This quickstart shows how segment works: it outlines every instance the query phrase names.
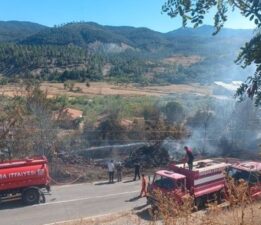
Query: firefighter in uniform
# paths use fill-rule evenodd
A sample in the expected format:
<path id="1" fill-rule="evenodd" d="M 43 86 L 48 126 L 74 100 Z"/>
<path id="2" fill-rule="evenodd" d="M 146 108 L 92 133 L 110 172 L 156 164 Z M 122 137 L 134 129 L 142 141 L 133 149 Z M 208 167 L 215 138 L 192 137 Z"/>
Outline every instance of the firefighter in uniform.
<path id="1" fill-rule="evenodd" d="M 141 178 L 142 184 L 141 182 L 142 187 L 141 188 L 140 197 L 146 197 L 147 195 L 147 182 L 146 178 L 144 174 L 142 174 L 142 180 Z"/>
<path id="2" fill-rule="evenodd" d="M 193 154 L 192 149 L 187 146 L 185 146 L 184 149 L 186 152 L 186 161 L 188 165 L 189 169 L 189 170 L 193 170 L 193 164 L 194 158 Z"/>

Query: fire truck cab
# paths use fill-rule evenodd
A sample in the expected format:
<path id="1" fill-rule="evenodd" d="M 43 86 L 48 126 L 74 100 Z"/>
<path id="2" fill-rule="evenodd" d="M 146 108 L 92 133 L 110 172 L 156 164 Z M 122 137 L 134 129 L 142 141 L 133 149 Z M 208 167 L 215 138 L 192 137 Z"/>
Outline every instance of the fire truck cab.
<path id="1" fill-rule="evenodd" d="M 149 193 L 147 198 L 149 203 L 153 205 L 156 203 L 153 192 L 158 189 L 163 192 L 170 194 L 174 193 L 175 200 L 182 201 L 182 196 L 188 193 L 195 198 L 195 203 L 198 208 L 203 208 L 206 202 L 213 200 L 217 200 L 221 203 L 223 199 L 223 195 L 225 191 L 226 184 L 225 175 L 225 171 L 231 164 L 216 162 L 207 158 L 206 160 L 195 161 L 193 164 L 193 171 L 189 170 L 187 166 L 183 164 L 177 164 L 172 163 L 168 166 L 168 170 L 161 170 L 156 172 L 154 176 L 153 180 L 148 189 Z"/>
<path id="2" fill-rule="evenodd" d="M 261 198 L 261 162 L 249 161 L 245 161 L 243 162 L 239 162 L 231 165 L 228 169 L 228 175 L 232 177 L 235 181 L 239 181 L 241 179 L 248 183 L 250 196 L 254 199 L 256 199 Z"/>

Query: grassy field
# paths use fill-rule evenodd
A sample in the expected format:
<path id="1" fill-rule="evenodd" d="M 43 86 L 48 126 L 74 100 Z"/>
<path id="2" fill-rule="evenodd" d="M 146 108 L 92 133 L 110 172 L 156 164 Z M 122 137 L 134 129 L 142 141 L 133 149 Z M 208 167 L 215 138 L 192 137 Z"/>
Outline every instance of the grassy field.
<path id="1" fill-rule="evenodd" d="M 69 91 L 64 89 L 63 83 L 51 83 L 45 82 L 41 84 L 41 88 L 48 91 L 48 97 L 54 97 L 60 95 L 66 95 L 70 97 L 79 96 L 90 96 L 88 97 L 97 96 L 105 96 L 112 95 L 129 96 L 127 97 L 136 96 L 162 96 L 175 93 L 192 93 L 204 95 L 208 95 L 212 93 L 207 86 L 201 86 L 197 84 L 182 84 L 163 86 L 157 86 L 137 87 L 131 84 L 127 85 L 116 85 L 108 83 L 102 82 L 91 82 L 88 88 L 85 83 L 75 83 L 75 87 L 80 89 L 77 91 Z M 3 85 L 0 90 L 0 94 L 7 96 L 13 96 L 22 94 L 21 90 L 18 86 L 14 85 Z"/>
<path id="2" fill-rule="evenodd" d="M 47 92 L 48 97 L 61 102 L 66 101 L 68 107 L 79 109 L 83 111 L 85 116 L 88 116 L 88 119 L 93 120 L 97 119 L 98 115 L 102 115 L 106 112 L 113 111 L 118 108 L 121 118 L 130 118 L 142 116 L 143 107 L 159 104 L 159 98 L 161 100 L 160 104 L 164 104 L 168 101 L 181 101 L 189 105 L 190 110 L 191 112 L 191 102 L 201 102 L 203 96 L 211 96 L 211 91 L 209 87 L 205 86 L 201 86 L 198 84 L 182 84 L 163 86 L 154 86 L 140 87 L 129 84 L 127 85 L 118 85 L 102 82 L 91 82 L 88 88 L 85 83 L 75 83 L 74 88 L 74 92 L 64 88 L 64 83 L 49 83 L 45 82 L 41 84 L 41 89 Z M 0 87 L 0 95 L 12 97 L 25 95 L 25 91 L 18 85 L 8 84 L 10 85 L 4 85 Z"/>

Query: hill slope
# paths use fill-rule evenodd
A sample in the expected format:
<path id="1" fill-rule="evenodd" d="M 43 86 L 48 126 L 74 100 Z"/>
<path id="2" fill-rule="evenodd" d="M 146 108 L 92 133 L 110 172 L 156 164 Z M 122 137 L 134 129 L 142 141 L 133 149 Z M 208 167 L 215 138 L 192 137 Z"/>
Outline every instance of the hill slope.
<path id="1" fill-rule="evenodd" d="M 124 26 L 120 27 L 107 26 L 103 26 L 96 23 L 88 22 L 81 23 L 70 23 L 60 27 L 46 29 L 33 35 L 28 37 L 20 43 L 26 44 L 47 45 L 64 45 L 73 44 L 78 46 L 85 47 L 94 42 L 109 43 L 117 43 L 115 44 L 123 43 L 129 45 L 134 48 L 138 48 L 142 50 L 149 51 L 161 50 L 166 51 L 171 48 L 174 51 L 180 50 L 180 46 L 187 45 L 184 50 L 189 51 L 188 47 L 189 47 L 193 44 L 198 46 L 198 50 L 200 50 L 202 46 L 211 44 L 215 46 L 217 41 L 221 43 L 230 41 L 230 45 L 240 45 L 245 41 L 250 38 L 252 34 L 252 30 L 223 29 L 217 36 L 211 36 L 215 28 L 206 25 L 195 29 L 191 28 L 182 28 L 166 33 L 162 33 L 151 30 L 147 28 L 137 28 Z"/>
<path id="2" fill-rule="evenodd" d="M 0 41 L 18 41 L 37 33 L 46 28 L 48 27 L 39 24 L 30 22 L 10 21 L 0 21 Z"/>
<path id="3" fill-rule="evenodd" d="M 63 26 L 46 29 L 40 32 L 25 39 L 20 43 L 26 44 L 57 45 L 65 45 L 72 44 L 84 47 L 85 46 L 96 41 L 99 41 L 105 43 L 109 43 L 114 42 L 112 43 L 128 42 L 128 40 L 121 36 L 106 29 L 102 26 L 95 23 L 70 23 Z"/>
<path id="4" fill-rule="evenodd" d="M 208 25 L 203 25 L 203 26 L 196 28 L 180 28 L 176 30 L 171 31 L 165 34 L 170 37 L 186 36 L 193 37 L 203 37 L 208 38 L 212 37 L 217 39 L 222 38 L 236 37 L 240 38 L 245 37 L 243 38 L 248 38 L 252 35 L 253 31 L 254 30 L 248 29 L 235 29 L 223 28 L 218 34 L 213 37 L 212 33 L 213 34 L 215 30 L 216 29 L 212 26 Z"/>
<path id="5" fill-rule="evenodd" d="M 0 22 L 0 31 L 2 23 L 8 25 L 7 33 L 14 36 L 0 39 L 0 73 L 5 76 L 11 76 L 36 77 L 40 79 L 56 80 L 63 81 L 68 79 L 85 80 L 113 80 L 117 82 L 135 82 L 144 84 L 153 83 L 202 82 L 209 82 L 222 79 L 243 79 L 250 73 L 234 65 L 234 61 L 241 47 L 253 34 L 253 30 L 244 30 L 224 29 L 216 36 L 212 36 L 214 28 L 210 26 L 203 26 L 196 29 L 188 28 L 182 28 L 166 33 L 157 32 L 147 28 L 139 28 L 124 26 L 117 27 L 100 25 L 92 22 L 70 23 L 62 26 L 50 28 L 26 22 Z M 2 25 L 2 30 L 6 26 Z M 9 40 L 9 44 L 4 43 Z"/>
<path id="6" fill-rule="evenodd" d="M 117 43 L 115 44 L 123 43 L 131 46 L 134 48 L 140 48 L 143 50 L 151 50 L 160 47 L 166 47 L 166 45 L 171 44 L 167 39 L 164 34 L 145 28 L 123 27 L 103 26 L 96 23 L 88 22 L 82 23 L 70 23 L 63 26 L 62 27 L 50 28 L 29 37 L 20 42 L 24 44 L 59 45 L 64 45 L 73 44 L 78 46 L 85 47 L 94 42 L 109 43 Z"/>

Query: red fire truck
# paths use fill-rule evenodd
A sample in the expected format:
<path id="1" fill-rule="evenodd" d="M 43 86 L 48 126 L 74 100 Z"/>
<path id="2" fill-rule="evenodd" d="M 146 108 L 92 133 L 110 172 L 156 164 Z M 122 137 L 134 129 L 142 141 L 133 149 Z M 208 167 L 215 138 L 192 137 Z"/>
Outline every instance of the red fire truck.
<path id="1" fill-rule="evenodd" d="M 153 206 L 157 203 L 153 193 L 158 189 L 165 193 L 173 194 L 175 196 L 175 200 L 182 202 L 182 197 L 188 193 L 194 197 L 196 206 L 200 209 L 204 207 L 206 203 L 216 199 L 220 203 L 225 200 L 226 186 L 226 181 L 225 177 L 227 173 L 235 179 L 243 179 L 249 183 L 251 196 L 255 198 L 261 197 L 261 163 L 253 162 L 244 162 L 233 164 L 207 159 L 205 160 L 195 161 L 193 164 L 193 171 L 189 170 L 188 167 L 183 164 L 178 164 L 170 163 L 168 170 L 160 170 L 155 173 L 153 180 L 148 189 L 149 193 L 147 198 L 149 203 Z"/>
<path id="2" fill-rule="evenodd" d="M 209 159 L 204 160 L 195 161 L 193 165 L 193 171 L 189 170 L 188 167 L 183 164 L 170 164 L 168 170 L 161 170 L 156 172 L 154 176 L 152 184 L 149 185 L 149 192 L 148 199 L 149 203 L 154 203 L 153 194 L 153 190 L 159 189 L 163 192 L 168 193 L 175 193 L 176 199 L 177 197 L 181 198 L 176 200 L 181 201 L 182 197 L 188 193 L 194 197 L 196 206 L 199 208 L 203 208 L 206 202 L 216 198 L 221 202 L 223 198 L 223 194 L 226 186 L 225 175 L 224 170 L 230 166 L 230 164 L 217 162 Z"/>
<path id="3" fill-rule="evenodd" d="M 45 200 L 43 192 L 44 189 L 50 192 L 50 182 L 47 161 L 46 157 L 35 157 L 22 160 L 11 160 L 0 163 L 0 203 L 18 199 L 22 199 L 25 204 L 35 204 Z"/>
<path id="4" fill-rule="evenodd" d="M 228 175 L 235 179 L 236 181 L 242 179 L 246 181 L 248 183 L 249 187 L 249 193 L 253 199 L 257 199 L 261 198 L 261 162 L 249 161 L 243 161 L 245 162 L 240 162 L 232 164 L 229 168 L 228 171 Z"/>

